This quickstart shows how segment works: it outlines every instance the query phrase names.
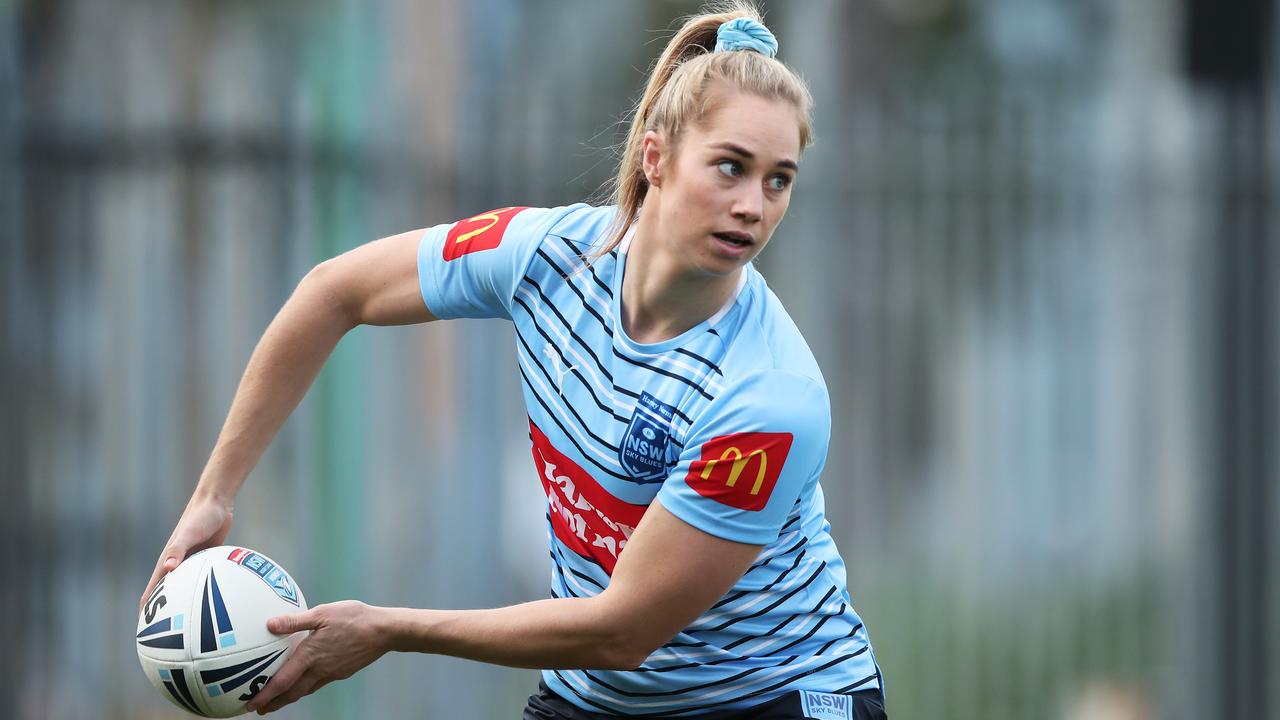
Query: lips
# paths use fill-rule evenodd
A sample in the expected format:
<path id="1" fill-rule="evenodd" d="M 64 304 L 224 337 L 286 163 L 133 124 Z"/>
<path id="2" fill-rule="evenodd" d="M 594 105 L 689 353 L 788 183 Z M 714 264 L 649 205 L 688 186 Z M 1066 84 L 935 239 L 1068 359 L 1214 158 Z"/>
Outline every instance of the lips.
<path id="1" fill-rule="evenodd" d="M 739 247 L 746 247 L 754 244 L 754 240 L 749 233 L 734 231 L 720 232 L 713 233 L 713 236 L 726 243 Z"/>

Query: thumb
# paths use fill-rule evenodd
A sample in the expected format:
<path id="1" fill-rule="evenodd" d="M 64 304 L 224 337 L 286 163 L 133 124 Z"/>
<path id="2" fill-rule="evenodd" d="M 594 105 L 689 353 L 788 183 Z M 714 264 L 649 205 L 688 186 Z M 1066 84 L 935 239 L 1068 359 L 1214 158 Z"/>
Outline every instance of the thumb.
<path id="1" fill-rule="evenodd" d="M 305 630 L 312 630 L 319 627 L 318 617 L 313 609 L 299 613 L 272 617 L 267 622 L 267 629 L 272 633 L 278 635 L 286 635 Z"/>

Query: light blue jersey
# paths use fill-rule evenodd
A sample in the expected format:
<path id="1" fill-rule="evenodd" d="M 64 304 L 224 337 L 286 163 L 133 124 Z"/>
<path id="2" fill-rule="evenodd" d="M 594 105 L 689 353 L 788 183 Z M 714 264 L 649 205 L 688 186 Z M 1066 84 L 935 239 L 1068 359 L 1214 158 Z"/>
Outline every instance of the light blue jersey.
<path id="1" fill-rule="evenodd" d="M 760 274 L 748 264 L 734 299 L 713 317 L 673 339 L 653 344 L 634 343 L 622 330 L 620 304 L 626 245 L 588 265 L 581 258 L 600 245 L 617 208 L 580 205 L 551 209 L 507 208 L 427 230 L 418 251 L 419 280 L 426 305 L 437 318 L 498 317 L 513 321 L 536 475 L 545 492 L 554 597 L 593 597 L 608 585 L 616 560 L 649 504 L 656 498 L 672 513 L 709 535 L 765 546 L 758 559 L 726 596 L 633 671 L 551 670 L 542 673 L 548 687 L 584 710 L 639 715 L 679 715 L 750 707 L 795 690 L 844 692 L 880 688 L 880 676 L 865 629 L 850 603 L 844 564 L 830 536 L 819 478 L 829 446 L 830 404 L 823 378 L 805 341 Z"/>

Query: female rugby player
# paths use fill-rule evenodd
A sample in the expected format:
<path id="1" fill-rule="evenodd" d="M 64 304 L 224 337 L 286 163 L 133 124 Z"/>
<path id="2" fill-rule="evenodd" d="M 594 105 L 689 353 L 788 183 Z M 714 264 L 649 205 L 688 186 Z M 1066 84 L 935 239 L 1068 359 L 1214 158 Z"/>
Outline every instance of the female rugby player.
<path id="1" fill-rule="evenodd" d="M 766 246 L 788 207 L 802 152 L 810 142 L 811 97 L 803 82 L 775 58 L 777 44 L 750 3 L 733 2 L 687 20 L 656 63 L 635 113 L 608 207 L 501 208 L 454 223 L 377 240 L 319 265 L 305 277 L 264 334 L 249 364 L 205 471 L 159 560 L 147 591 L 189 553 L 225 541 L 238 488 L 341 337 L 358 324 L 395 325 L 466 316 L 510 319 L 528 413 L 534 481 L 543 485 L 553 566 L 551 598 L 509 607 L 466 611 L 372 607 L 354 600 L 328 604 L 268 622 L 273 633 L 311 632 L 249 706 L 267 713 L 358 671 L 390 650 L 434 653 L 544 671 L 523 715 L 527 719 L 619 717 L 794 718 L 884 718 L 882 682 L 866 630 L 849 602 L 845 566 L 829 534 L 820 479 L 830 437 L 829 397 L 821 373 L 801 334 L 750 261 Z"/>

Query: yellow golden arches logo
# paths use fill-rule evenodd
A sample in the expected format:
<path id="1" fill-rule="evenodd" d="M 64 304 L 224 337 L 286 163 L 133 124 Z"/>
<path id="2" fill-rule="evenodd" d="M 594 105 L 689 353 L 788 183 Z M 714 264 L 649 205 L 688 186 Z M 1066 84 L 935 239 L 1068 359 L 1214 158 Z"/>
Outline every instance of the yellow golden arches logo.
<path id="1" fill-rule="evenodd" d="M 690 463 L 685 482 L 697 493 L 716 502 L 750 512 L 757 512 L 765 509 L 784 469 L 793 439 L 792 433 L 758 432 L 743 432 L 712 437 L 703 443 L 699 454 L 700 458 Z M 750 486 L 737 483 L 757 455 L 760 456 L 754 484 Z"/>
<path id="2" fill-rule="evenodd" d="M 493 249 L 499 246 L 509 224 L 514 216 L 527 208 L 514 206 L 497 209 L 459 221 L 448 231 L 442 254 L 446 262 L 474 252 Z"/>
<path id="3" fill-rule="evenodd" d="M 702 479 L 709 479 L 717 463 L 727 460 L 732 458 L 732 465 L 725 487 L 734 487 L 736 483 L 751 459 L 759 455 L 760 459 L 756 480 L 750 492 L 751 495 L 758 495 L 762 487 L 767 473 L 768 455 L 764 449 L 755 449 L 744 457 L 741 451 L 736 447 L 731 446 L 724 451 L 719 458 L 708 461 L 700 475 Z"/>
<path id="4" fill-rule="evenodd" d="M 492 211 L 471 217 L 465 222 L 469 223 L 487 221 L 487 224 L 481 226 L 464 233 L 454 239 L 454 243 L 462 243 L 489 230 L 499 223 L 502 219 L 500 214 L 512 208 L 501 208 Z"/>

